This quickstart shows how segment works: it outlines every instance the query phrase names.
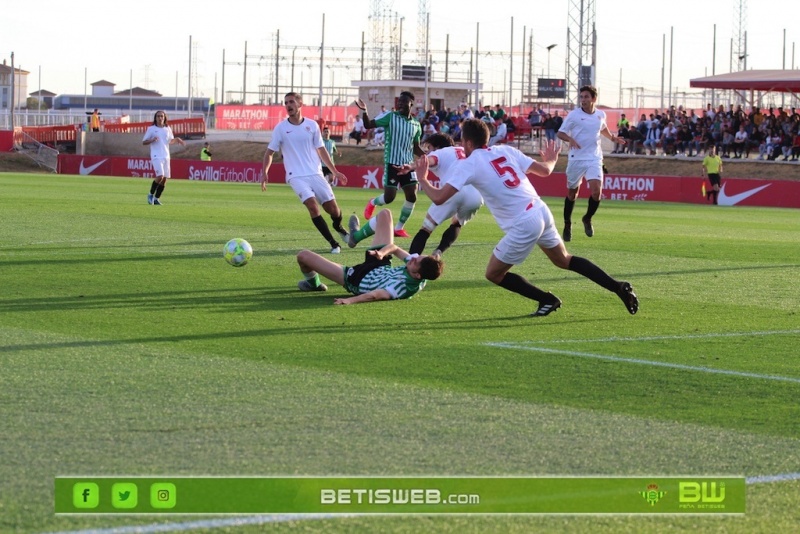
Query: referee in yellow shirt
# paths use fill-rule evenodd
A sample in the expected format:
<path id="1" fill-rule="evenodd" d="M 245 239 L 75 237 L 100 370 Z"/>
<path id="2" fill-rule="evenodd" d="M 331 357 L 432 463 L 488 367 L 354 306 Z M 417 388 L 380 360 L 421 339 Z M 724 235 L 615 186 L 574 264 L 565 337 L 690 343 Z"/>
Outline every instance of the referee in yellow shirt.
<path id="1" fill-rule="evenodd" d="M 707 175 L 712 188 L 706 194 L 707 201 L 713 195 L 713 204 L 717 205 L 719 201 L 717 201 L 721 183 L 722 161 L 720 157 L 716 153 L 716 147 L 712 144 L 708 150 L 708 154 L 703 160 L 702 164 L 703 168 L 703 175 Z"/>

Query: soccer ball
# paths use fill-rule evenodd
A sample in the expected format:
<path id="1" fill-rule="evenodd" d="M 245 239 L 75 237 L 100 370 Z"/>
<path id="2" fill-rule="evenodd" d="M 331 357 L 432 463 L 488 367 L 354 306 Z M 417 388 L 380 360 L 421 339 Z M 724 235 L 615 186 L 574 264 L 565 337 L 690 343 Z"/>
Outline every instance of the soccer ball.
<path id="1" fill-rule="evenodd" d="M 223 250 L 223 254 L 226 261 L 231 265 L 235 267 L 240 267 L 246 265 L 252 256 L 253 252 L 252 246 L 245 240 L 240 238 L 234 238 L 226 243 Z"/>

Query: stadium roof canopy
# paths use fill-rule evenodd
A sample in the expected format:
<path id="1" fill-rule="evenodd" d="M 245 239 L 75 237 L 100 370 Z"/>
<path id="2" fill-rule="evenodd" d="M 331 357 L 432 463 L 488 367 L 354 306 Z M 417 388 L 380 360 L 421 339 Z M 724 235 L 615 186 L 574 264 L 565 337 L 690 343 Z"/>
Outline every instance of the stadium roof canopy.
<path id="1" fill-rule="evenodd" d="M 697 88 L 724 89 L 732 90 L 751 91 L 779 92 L 800 93 L 800 70 L 749 70 L 694 79 L 690 80 L 690 87 Z"/>

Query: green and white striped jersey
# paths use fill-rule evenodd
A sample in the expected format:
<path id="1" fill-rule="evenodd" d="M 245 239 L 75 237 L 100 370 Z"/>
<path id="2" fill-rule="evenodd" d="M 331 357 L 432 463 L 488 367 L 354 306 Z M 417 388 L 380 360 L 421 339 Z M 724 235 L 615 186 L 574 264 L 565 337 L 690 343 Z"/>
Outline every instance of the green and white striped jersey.
<path id="1" fill-rule="evenodd" d="M 391 295 L 392 299 L 403 299 L 410 298 L 425 287 L 427 280 L 414 278 L 410 276 L 405 266 L 394 267 L 388 266 L 379 266 L 368 273 L 361 281 L 357 288 L 348 283 L 345 287 L 348 291 L 356 295 L 364 294 L 374 290 L 381 289 L 385 290 Z"/>
<path id="2" fill-rule="evenodd" d="M 388 165 L 403 165 L 414 161 L 414 144 L 420 142 L 422 131 L 420 123 L 413 116 L 409 118 L 393 111 L 378 116 L 375 120 L 376 125 L 385 129 L 385 141 L 384 162 Z"/>

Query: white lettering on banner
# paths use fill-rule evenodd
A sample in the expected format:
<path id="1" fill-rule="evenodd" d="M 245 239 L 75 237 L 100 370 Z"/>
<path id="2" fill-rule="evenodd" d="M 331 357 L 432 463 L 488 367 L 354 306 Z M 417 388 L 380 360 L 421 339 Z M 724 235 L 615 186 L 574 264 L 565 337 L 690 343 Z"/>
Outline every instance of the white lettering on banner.
<path id="1" fill-rule="evenodd" d="M 140 159 L 128 158 L 127 163 L 127 170 L 153 170 L 151 160 L 147 159 Z"/>
<path id="2" fill-rule="evenodd" d="M 260 183 L 261 179 L 261 170 L 255 167 L 236 170 L 238 169 L 222 166 L 214 167 L 210 166 L 199 168 L 191 165 L 188 170 L 188 178 L 191 180 L 203 181 L 249 183 Z"/>
<path id="3" fill-rule="evenodd" d="M 655 178 L 629 177 L 605 177 L 603 188 L 607 190 L 636 191 L 655 191 Z"/>
<path id="4" fill-rule="evenodd" d="M 232 109 L 222 109 L 222 119 L 234 119 L 257 120 L 264 120 L 269 119 L 269 109 L 261 109 L 257 108 L 253 109 L 245 108 L 236 108 Z"/>

